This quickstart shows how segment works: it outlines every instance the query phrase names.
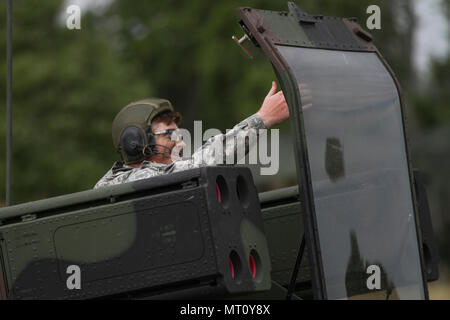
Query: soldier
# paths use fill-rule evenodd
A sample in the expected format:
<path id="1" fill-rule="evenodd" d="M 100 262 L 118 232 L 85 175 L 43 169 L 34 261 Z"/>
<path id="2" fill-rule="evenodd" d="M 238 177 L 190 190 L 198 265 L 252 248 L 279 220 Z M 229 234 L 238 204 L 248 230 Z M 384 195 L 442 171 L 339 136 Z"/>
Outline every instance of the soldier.
<path id="1" fill-rule="evenodd" d="M 113 166 L 97 183 L 94 188 L 118 184 L 203 166 L 212 166 L 217 164 L 215 151 L 222 147 L 224 157 L 236 154 L 240 147 L 245 146 L 246 137 L 252 128 L 257 135 L 259 129 L 268 129 L 289 119 L 289 110 L 283 94 L 281 90 L 277 92 L 276 82 L 272 82 L 272 86 L 258 112 L 238 124 L 225 134 L 220 134 L 211 138 L 189 158 L 180 158 L 180 154 L 185 143 L 179 138 L 178 126 L 181 120 L 180 114 L 174 110 L 171 104 L 168 100 L 152 98 L 133 102 L 122 109 L 115 117 L 112 127 L 112 137 L 115 148 L 121 155 L 123 162 L 116 162 Z"/>

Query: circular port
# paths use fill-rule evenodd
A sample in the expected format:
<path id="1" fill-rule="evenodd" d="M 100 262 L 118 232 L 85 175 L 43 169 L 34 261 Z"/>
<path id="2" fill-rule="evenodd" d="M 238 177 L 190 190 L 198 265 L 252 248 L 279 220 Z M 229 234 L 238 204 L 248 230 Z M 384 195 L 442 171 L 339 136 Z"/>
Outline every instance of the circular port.
<path id="1" fill-rule="evenodd" d="M 227 184 L 223 176 L 219 175 L 216 180 L 216 193 L 218 202 L 222 204 L 225 207 L 227 207 L 228 203 L 229 194 Z"/>
<path id="2" fill-rule="evenodd" d="M 241 277 L 241 261 L 239 256 L 236 251 L 235 252 L 234 250 L 230 252 L 229 259 L 229 266 L 231 277 L 234 280 L 239 282 Z"/>
<path id="3" fill-rule="evenodd" d="M 253 249 L 252 249 L 249 255 L 249 265 L 252 276 L 255 280 L 255 281 L 260 282 L 262 279 L 263 272 L 262 271 L 262 265 L 260 257 L 257 251 Z"/>
<path id="4" fill-rule="evenodd" d="M 237 179 L 236 189 L 237 195 L 238 198 L 244 208 L 248 208 L 250 202 L 249 191 L 247 184 L 247 183 L 244 178 L 240 175 L 239 175 Z"/>

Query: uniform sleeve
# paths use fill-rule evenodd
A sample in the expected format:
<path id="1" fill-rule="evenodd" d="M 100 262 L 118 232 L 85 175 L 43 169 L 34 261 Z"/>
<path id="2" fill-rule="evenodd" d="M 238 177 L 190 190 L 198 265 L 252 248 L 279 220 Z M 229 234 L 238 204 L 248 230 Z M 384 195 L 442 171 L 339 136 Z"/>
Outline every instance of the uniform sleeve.
<path id="1" fill-rule="evenodd" d="M 176 160 L 172 165 L 167 168 L 170 173 L 203 166 L 214 166 L 220 164 L 234 164 L 247 153 L 249 149 L 256 141 L 259 133 L 259 129 L 267 129 L 259 115 L 254 114 L 238 124 L 226 133 L 217 135 L 209 139 L 202 147 L 195 151 L 191 158 Z"/>

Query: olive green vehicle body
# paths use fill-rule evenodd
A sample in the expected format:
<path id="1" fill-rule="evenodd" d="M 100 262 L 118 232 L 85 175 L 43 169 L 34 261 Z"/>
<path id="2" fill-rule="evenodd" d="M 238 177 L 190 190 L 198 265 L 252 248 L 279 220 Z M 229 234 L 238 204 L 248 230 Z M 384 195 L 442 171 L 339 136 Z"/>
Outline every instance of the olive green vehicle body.
<path id="1" fill-rule="evenodd" d="M 249 168 L 205 167 L 114 186 L 101 188 L 24 204 L 2 209 L 0 233 L 2 264 L 1 285 L 3 298 L 20 299 L 79 299 L 109 297 L 149 297 L 164 293 L 176 291 L 186 287 L 201 288 L 201 294 L 213 295 L 268 290 L 270 286 L 270 259 L 264 233 L 257 194 Z M 69 266 L 79 266 L 81 288 L 71 288 L 66 284 L 70 277 Z M 251 254 L 258 269 L 252 276 L 245 258 Z M 229 258 L 234 262 L 234 275 L 230 273 Z M 216 182 L 221 190 L 221 198 L 218 202 Z"/>
<path id="2" fill-rule="evenodd" d="M 261 48 L 271 61 L 289 106 L 297 175 L 298 186 L 257 194 L 250 171 L 241 167 L 206 167 L 111 187 L 106 187 L 0 209 L 0 298 L 19 299 L 149 298 L 154 299 L 203 298 L 262 299 L 309 298 L 322 299 L 345 298 L 401 298 L 428 299 L 417 202 L 406 134 L 403 100 L 397 79 L 372 42 L 371 36 L 361 28 L 355 20 L 309 15 L 303 12 L 293 3 L 288 3 L 289 11 L 279 12 L 242 8 L 238 9 L 241 27 L 254 45 Z M 313 176 L 314 164 L 308 151 L 311 147 L 308 124 L 302 110 L 302 96 L 298 86 L 299 80 L 288 54 L 298 47 L 306 57 L 310 49 L 322 54 L 344 53 L 359 59 L 360 54 L 370 54 L 370 60 L 383 70 L 380 79 L 389 79 L 398 100 L 402 142 L 397 141 L 399 149 L 405 150 L 406 190 L 410 195 L 411 216 L 405 241 L 412 269 L 419 271 L 400 280 L 403 269 L 392 271 L 390 266 L 382 266 L 383 288 L 374 293 L 366 287 L 368 261 L 377 264 L 378 255 L 363 257 L 365 240 L 357 237 L 358 230 L 349 233 L 348 267 L 345 273 L 330 276 L 327 266 L 330 249 L 322 236 L 326 226 L 320 219 L 321 200 L 317 198 L 317 186 Z M 343 168 L 342 152 L 328 153 L 333 162 L 327 170 L 332 185 L 346 178 Z M 373 180 L 373 190 L 382 193 L 384 181 L 397 174 L 384 170 L 378 179 L 369 174 L 355 177 L 359 186 Z M 81 289 L 68 289 L 69 265 L 81 266 Z M 345 190 L 343 196 L 352 205 L 352 197 L 359 195 Z M 333 137 L 326 142 L 334 147 L 340 146 Z M 399 288 L 414 285 L 414 294 Z M 306 253 L 302 256 L 302 238 L 306 243 Z M 334 287 L 345 287 L 344 291 L 329 291 Z M 369 212 L 376 215 L 376 208 Z M 327 197 L 334 198 L 332 192 Z"/>

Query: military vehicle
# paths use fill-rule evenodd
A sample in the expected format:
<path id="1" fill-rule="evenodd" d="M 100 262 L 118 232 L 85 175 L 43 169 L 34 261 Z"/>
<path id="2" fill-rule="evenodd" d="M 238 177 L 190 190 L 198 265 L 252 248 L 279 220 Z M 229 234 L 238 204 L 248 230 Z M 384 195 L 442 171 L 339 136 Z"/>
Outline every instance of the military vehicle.
<path id="1" fill-rule="evenodd" d="M 232 37 L 248 53 L 245 40 L 261 49 L 270 59 L 290 108 L 298 185 L 257 194 L 250 170 L 244 167 L 221 166 L 200 168 L 149 179 L 12 206 L 0 210 L 0 299 L 68 299 L 113 298 L 177 299 L 181 298 L 252 299 L 428 299 L 427 282 L 438 279 L 437 259 L 425 190 L 419 173 L 411 167 L 401 89 L 395 75 L 373 43 L 371 35 L 362 29 L 356 20 L 306 14 L 293 3 L 289 3 L 286 13 L 239 7 L 240 25 L 245 34 L 242 38 Z M 312 107 L 303 110 L 301 86 L 306 84 L 313 93 Z"/>

